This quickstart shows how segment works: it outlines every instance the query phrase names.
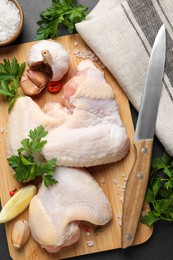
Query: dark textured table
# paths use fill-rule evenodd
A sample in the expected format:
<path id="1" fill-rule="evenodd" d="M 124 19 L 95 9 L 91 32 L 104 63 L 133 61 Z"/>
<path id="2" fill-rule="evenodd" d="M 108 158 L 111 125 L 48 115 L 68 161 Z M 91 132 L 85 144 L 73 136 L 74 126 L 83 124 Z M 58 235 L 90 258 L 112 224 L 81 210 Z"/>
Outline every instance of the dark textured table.
<path id="1" fill-rule="evenodd" d="M 75 259 L 88 259 L 93 260 L 100 259 L 129 260 L 173 260 L 173 224 L 166 222 L 160 221 L 154 225 L 154 231 L 152 237 L 148 241 L 143 244 L 125 249 L 119 249 L 83 256 L 73 258 Z M 25 18 L 24 27 L 22 32 L 20 36 L 13 44 L 23 43 L 28 42 L 33 40 L 36 34 L 37 26 L 36 22 L 39 20 L 39 16 L 40 12 L 51 5 L 51 0 L 19 0 L 23 9 Z M 9 255 L 5 232 L 4 225 L 0 224 L 0 260 L 7 260 L 11 259 Z M 162 154 L 164 150 L 160 144 L 155 138 L 153 152 L 153 157 L 158 156 Z M 79 0 L 81 1 L 76 1 L 77 3 L 84 4 L 89 7 L 89 11 L 95 6 L 98 0 Z M 69 34 L 65 28 L 61 27 L 59 31 L 59 36 L 65 35 Z M 137 115 L 132 106 L 131 108 L 134 125 L 136 121 Z M 23 260 L 30 260 L 28 259 L 20 259 Z"/>

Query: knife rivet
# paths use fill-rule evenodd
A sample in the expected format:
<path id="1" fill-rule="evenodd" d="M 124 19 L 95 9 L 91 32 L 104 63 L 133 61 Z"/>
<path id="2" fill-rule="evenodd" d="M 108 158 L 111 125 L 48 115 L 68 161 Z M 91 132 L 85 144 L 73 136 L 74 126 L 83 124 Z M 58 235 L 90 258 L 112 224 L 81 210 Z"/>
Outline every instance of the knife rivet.
<path id="1" fill-rule="evenodd" d="M 143 175 L 140 171 L 137 175 L 137 177 L 140 181 L 143 177 Z"/>
<path id="2" fill-rule="evenodd" d="M 146 147 L 142 147 L 141 151 L 143 154 L 147 153 L 147 148 Z"/>
<path id="3" fill-rule="evenodd" d="M 127 240 L 131 240 L 132 238 L 131 233 L 130 235 L 129 233 L 125 235 L 125 239 Z"/>

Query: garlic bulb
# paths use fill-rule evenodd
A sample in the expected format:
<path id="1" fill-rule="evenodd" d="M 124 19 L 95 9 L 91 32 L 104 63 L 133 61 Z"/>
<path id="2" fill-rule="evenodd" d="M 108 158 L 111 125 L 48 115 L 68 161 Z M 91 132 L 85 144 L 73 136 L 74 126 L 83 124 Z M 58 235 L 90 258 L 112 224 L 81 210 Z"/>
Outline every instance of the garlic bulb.
<path id="1" fill-rule="evenodd" d="M 22 219 L 23 220 L 19 220 L 16 222 L 15 223 L 12 230 L 12 243 L 15 248 L 19 249 L 25 244 L 28 239 L 30 235 L 30 228 L 28 222 Z"/>
<path id="2" fill-rule="evenodd" d="M 61 79 L 67 72 L 69 68 L 69 57 L 68 53 L 61 44 L 58 43 L 50 40 L 42 40 L 31 47 L 28 57 L 27 62 L 30 69 L 40 69 L 48 74 L 49 78 L 53 81 L 57 81 Z"/>

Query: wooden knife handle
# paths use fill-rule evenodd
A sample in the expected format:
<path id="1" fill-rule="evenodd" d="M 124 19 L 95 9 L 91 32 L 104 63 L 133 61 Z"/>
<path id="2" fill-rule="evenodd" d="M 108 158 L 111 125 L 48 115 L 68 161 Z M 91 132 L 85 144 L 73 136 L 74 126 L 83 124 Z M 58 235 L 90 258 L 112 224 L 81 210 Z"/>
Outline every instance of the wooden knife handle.
<path id="1" fill-rule="evenodd" d="M 125 248 L 129 246 L 133 243 L 138 225 L 140 218 L 143 204 L 145 196 L 147 186 L 150 167 L 152 151 L 153 143 L 153 139 L 144 140 L 135 142 L 134 144 L 136 152 L 136 156 L 135 161 L 127 181 L 124 197 L 123 209 L 122 224 L 122 248 Z"/>

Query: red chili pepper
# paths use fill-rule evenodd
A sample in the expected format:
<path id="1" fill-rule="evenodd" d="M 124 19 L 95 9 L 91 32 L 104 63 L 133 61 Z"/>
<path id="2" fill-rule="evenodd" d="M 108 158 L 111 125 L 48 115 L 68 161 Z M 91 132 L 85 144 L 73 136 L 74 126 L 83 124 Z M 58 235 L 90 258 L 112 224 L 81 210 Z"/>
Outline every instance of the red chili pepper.
<path id="1" fill-rule="evenodd" d="M 48 84 L 48 91 L 51 93 L 55 93 L 59 92 L 62 87 L 62 83 L 58 81 L 49 81 Z"/>
<path id="2" fill-rule="evenodd" d="M 15 194 L 14 190 L 10 191 L 9 193 L 11 197 Z"/>
<path id="3" fill-rule="evenodd" d="M 10 196 L 12 197 L 15 193 L 17 190 L 17 188 L 15 188 L 9 192 Z"/>

